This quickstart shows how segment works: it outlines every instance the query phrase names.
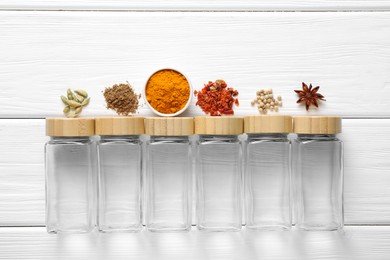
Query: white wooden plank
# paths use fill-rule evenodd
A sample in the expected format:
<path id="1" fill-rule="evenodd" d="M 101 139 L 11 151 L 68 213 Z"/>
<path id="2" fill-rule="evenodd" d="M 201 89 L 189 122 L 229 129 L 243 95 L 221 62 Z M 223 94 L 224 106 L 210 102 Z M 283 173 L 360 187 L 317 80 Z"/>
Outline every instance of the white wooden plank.
<path id="1" fill-rule="evenodd" d="M 390 136 L 390 119 L 344 119 L 344 131 L 342 138 L 345 142 L 345 223 L 350 224 L 390 224 L 390 165 Z M 0 194 L 0 226 L 44 225 L 44 206 L 45 202 L 44 183 L 43 149 L 45 140 L 44 133 L 44 119 L 0 119 L 0 126 L 0 141 Z"/>
<path id="2" fill-rule="evenodd" d="M 193 0 L 172 0 L 168 1 L 158 0 L 133 1 L 129 0 L 69 0 L 7 0 L 0 2 L 0 9 L 13 10 L 107 10 L 163 10 L 186 11 L 284 11 L 341 11 L 374 10 L 390 10 L 390 2 L 387 0 L 366 1 L 362 0 L 318 0 L 314 1 L 306 0 L 296 0 L 292 1 L 284 0 L 263 0 L 253 1 L 247 0 L 243 1 L 233 0 L 223 0 L 211 1 L 201 0 L 197 1 Z"/>
<path id="3" fill-rule="evenodd" d="M 306 114 L 305 109 L 294 102 L 298 99 L 292 89 L 300 89 L 302 81 L 322 86 L 320 91 L 327 99 L 318 110 L 312 109 L 309 114 L 339 114 L 350 117 L 389 117 L 390 91 L 390 25 L 390 12 L 250 12 L 246 13 L 228 12 L 19 12 L 4 12 L 0 13 L 0 79 L 2 92 L 0 96 L 0 117 L 37 117 L 61 115 L 62 104 L 58 97 L 68 88 L 86 88 L 92 97 L 92 102 L 84 112 L 83 116 L 114 115 L 106 109 L 101 91 L 115 83 L 129 81 L 140 91 L 149 75 L 156 69 L 167 67 L 180 69 L 187 74 L 196 89 L 200 89 L 208 80 L 225 79 L 227 83 L 240 91 L 241 106 L 236 109 L 236 114 L 241 115 L 258 112 L 249 105 L 258 88 L 273 88 L 275 94 L 282 95 L 285 104 L 280 113 Z M 195 99 L 187 115 L 200 115 L 200 108 L 194 107 Z M 139 112 L 143 115 L 151 115 L 145 105 Z"/>
<path id="4" fill-rule="evenodd" d="M 345 218 L 347 223 L 360 224 L 369 223 L 386 224 L 390 224 L 390 140 L 389 136 L 390 132 L 390 120 L 344 120 L 344 132 L 342 137 L 345 142 L 345 165 L 345 186 L 344 184 L 345 191 L 344 195 L 345 203 Z"/>
<path id="5" fill-rule="evenodd" d="M 37 225 L 43 225 L 45 216 L 45 196 L 44 192 L 45 186 L 44 163 L 44 145 L 45 140 L 44 131 L 44 120 L 32 120 L 2 119 L 0 122 L 0 208 L 0 226 Z"/>
<path id="6" fill-rule="evenodd" d="M 19 165 L 23 164 L 36 165 L 36 164 L 41 165 L 44 161 L 44 148 L 42 144 L 49 139 L 45 137 L 45 129 L 44 120 L 26 119 L 0 119 L 0 165 Z"/>
<path id="7" fill-rule="evenodd" d="M 80 234 L 54 235 L 47 234 L 44 228 L 0 228 L 0 259 L 137 259 L 189 259 L 193 260 L 200 259 L 280 259 L 327 259 L 382 260 L 390 258 L 390 227 L 378 226 L 370 227 L 346 227 L 344 232 L 300 232 L 296 231 L 286 232 L 255 232 L 244 229 L 240 232 L 205 233 L 194 230 L 188 233 L 152 233 L 144 230 L 140 233 Z"/>
<path id="8" fill-rule="evenodd" d="M 25 164 L 23 165 L 16 165 L 10 166 L 0 165 L 0 226 L 39 226 L 44 224 L 45 220 L 45 178 L 43 165 L 33 165 Z"/>

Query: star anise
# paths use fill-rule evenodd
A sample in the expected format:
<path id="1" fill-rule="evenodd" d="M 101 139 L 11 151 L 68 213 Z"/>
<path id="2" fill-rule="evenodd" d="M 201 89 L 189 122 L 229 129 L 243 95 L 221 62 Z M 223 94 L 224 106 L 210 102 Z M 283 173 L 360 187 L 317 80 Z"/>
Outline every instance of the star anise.
<path id="1" fill-rule="evenodd" d="M 303 81 L 302 83 L 302 89 L 304 90 L 294 90 L 299 96 L 299 100 L 298 98 L 297 103 L 305 102 L 307 112 L 309 109 L 310 105 L 314 104 L 317 108 L 318 107 L 318 103 L 317 100 L 327 101 L 324 98 L 324 96 L 316 92 L 318 91 L 320 87 L 318 86 L 314 88 L 312 88 L 312 84 L 309 85 L 309 88 Z"/>

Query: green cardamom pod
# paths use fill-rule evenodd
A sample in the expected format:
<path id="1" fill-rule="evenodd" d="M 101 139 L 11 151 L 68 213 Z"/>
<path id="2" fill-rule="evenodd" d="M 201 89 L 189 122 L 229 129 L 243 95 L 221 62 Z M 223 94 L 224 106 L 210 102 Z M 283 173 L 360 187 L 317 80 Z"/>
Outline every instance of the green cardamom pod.
<path id="1" fill-rule="evenodd" d="M 61 100 L 62 100 L 64 104 L 68 105 L 67 101 L 69 100 L 64 96 L 61 96 Z"/>
<path id="2" fill-rule="evenodd" d="M 82 105 L 78 102 L 73 100 L 68 100 L 67 103 L 70 107 L 75 108 L 79 107 Z"/>
<path id="3" fill-rule="evenodd" d="M 83 97 L 86 98 L 88 97 L 88 93 L 86 91 L 79 89 L 77 90 L 74 91 L 74 92 Z"/>
<path id="4" fill-rule="evenodd" d="M 74 93 L 73 95 L 75 100 L 79 102 L 80 103 L 82 103 L 84 101 L 84 97 L 78 95 Z"/>
<path id="5" fill-rule="evenodd" d="M 68 89 L 67 92 L 67 96 L 69 100 L 74 100 L 73 91 L 72 93 L 71 89 Z"/>
<path id="6" fill-rule="evenodd" d="M 75 109 L 75 114 L 78 115 L 82 112 L 82 106 L 79 107 Z"/>
<path id="7" fill-rule="evenodd" d="M 88 98 L 84 100 L 81 104 L 81 106 L 85 106 L 89 104 L 90 98 Z"/>
<path id="8" fill-rule="evenodd" d="M 65 106 L 63 110 L 64 115 L 65 114 L 69 113 L 70 109 L 70 108 L 69 104 L 68 106 Z"/>
<path id="9" fill-rule="evenodd" d="M 68 118 L 73 118 L 77 117 L 77 115 L 73 113 L 70 113 L 68 114 L 67 115 Z"/>

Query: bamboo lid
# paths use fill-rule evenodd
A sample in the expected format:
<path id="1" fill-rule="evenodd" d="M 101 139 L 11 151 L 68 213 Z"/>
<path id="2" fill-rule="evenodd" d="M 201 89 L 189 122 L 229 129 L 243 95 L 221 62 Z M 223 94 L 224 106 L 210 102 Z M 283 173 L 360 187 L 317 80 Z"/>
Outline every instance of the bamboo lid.
<path id="1" fill-rule="evenodd" d="M 194 121 L 192 117 L 149 117 L 145 119 L 145 134 L 149 135 L 160 136 L 186 136 L 193 135 L 194 131 Z"/>
<path id="2" fill-rule="evenodd" d="M 292 133 L 292 117 L 284 115 L 255 115 L 253 116 L 248 116 L 244 117 L 244 132 L 247 133 Z"/>
<path id="3" fill-rule="evenodd" d="M 204 116 L 195 117 L 195 134 L 216 135 L 238 135 L 243 133 L 243 118 L 239 117 L 222 117 Z"/>
<path id="4" fill-rule="evenodd" d="M 95 136 L 95 119 L 91 118 L 46 118 L 46 135 L 49 136 Z"/>
<path id="5" fill-rule="evenodd" d="M 99 117 L 95 119 L 95 129 L 97 135 L 137 135 L 144 134 L 144 117 L 137 117 Z"/>
<path id="6" fill-rule="evenodd" d="M 293 118 L 294 122 L 293 129 L 294 133 L 303 134 L 334 134 L 341 133 L 342 123 L 341 117 L 333 116 L 297 116 Z"/>

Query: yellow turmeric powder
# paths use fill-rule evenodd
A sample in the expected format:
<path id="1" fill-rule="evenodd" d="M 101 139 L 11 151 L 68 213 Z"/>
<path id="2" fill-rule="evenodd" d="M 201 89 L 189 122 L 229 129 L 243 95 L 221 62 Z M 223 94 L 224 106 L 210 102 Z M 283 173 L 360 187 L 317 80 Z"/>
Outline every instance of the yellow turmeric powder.
<path id="1" fill-rule="evenodd" d="M 165 70 L 161 70 L 152 75 L 148 81 L 146 87 L 145 92 L 146 98 L 150 105 L 156 110 L 161 113 L 168 114 L 172 114 L 177 112 L 184 108 L 189 99 L 190 95 L 190 87 L 189 83 L 185 77 L 180 73 L 174 70 L 167 69 Z"/>

